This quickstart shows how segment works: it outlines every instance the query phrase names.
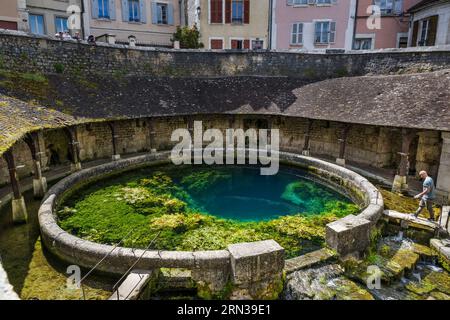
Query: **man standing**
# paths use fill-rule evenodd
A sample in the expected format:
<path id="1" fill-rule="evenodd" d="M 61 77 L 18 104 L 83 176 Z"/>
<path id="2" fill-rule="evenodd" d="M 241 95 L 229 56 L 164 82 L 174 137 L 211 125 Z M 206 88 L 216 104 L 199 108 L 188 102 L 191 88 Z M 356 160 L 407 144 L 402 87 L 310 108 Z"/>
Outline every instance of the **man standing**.
<path id="1" fill-rule="evenodd" d="M 433 179 L 429 176 L 426 171 L 421 171 L 419 174 L 420 178 L 424 180 L 423 183 L 423 191 L 414 197 L 416 199 L 421 199 L 420 202 L 419 207 L 415 213 L 415 217 L 417 217 L 426 206 L 431 218 L 429 220 L 434 222 L 433 202 L 435 198 L 435 187 Z"/>

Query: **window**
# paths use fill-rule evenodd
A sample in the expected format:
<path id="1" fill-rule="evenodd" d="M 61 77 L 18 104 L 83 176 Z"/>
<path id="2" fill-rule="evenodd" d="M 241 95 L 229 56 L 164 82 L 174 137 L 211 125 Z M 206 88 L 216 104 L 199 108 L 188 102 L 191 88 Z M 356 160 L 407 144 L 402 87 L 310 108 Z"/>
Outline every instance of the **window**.
<path id="1" fill-rule="evenodd" d="M 382 16 L 383 15 L 398 14 L 401 14 L 403 10 L 403 0 L 374 0 L 374 4 L 380 7 Z"/>
<path id="2" fill-rule="evenodd" d="M 303 42 L 303 23 L 294 23 L 292 26 L 291 40 L 291 44 L 295 45 L 304 43 Z"/>
<path id="3" fill-rule="evenodd" d="M 214 50 L 219 50 L 223 49 L 223 40 L 221 39 L 211 39 L 210 42 L 210 48 Z"/>
<path id="4" fill-rule="evenodd" d="M 398 42 L 398 48 L 406 48 L 408 44 L 408 37 L 406 36 L 402 37 L 399 37 Z"/>
<path id="5" fill-rule="evenodd" d="M 134 22 L 140 22 L 140 5 L 139 0 L 128 0 L 129 17 L 129 21 Z"/>
<path id="6" fill-rule="evenodd" d="M 29 21 L 31 33 L 36 34 L 43 35 L 44 33 L 44 17 L 41 15 L 30 14 L 29 17 Z"/>
<path id="7" fill-rule="evenodd" d="M 418 45 L 421 46 L 425 46 L 427 41 L 428 35 L 429 24 L 429 20 L 423 20 L 422 23 L 421 27 L 421 31 Z"/>
<path id="8" fill-rule="evenodd" d="M 221 0 L 210 0 L 210 22 L 213 23 L 222 23 L 223 19 L 223 1 Z"/>
<path id="9" fill-rule="evenodd" d="M 331 4 L 331 0 L 317 0 L 317 4 Z"/>
<path id="10" fill-rule="evenodd" d="M 360 39 L 355 39 L 353 47 L 353 50 L 371 50 L 372 48 L 372 39 L 370 38 L 358 38 Z"/>
<path id="11" fill-rule="evenodd" d="M 244 7 L 243 0 L 232 0 L 232 23 L 237 23 L 242 24 L 244 21 Z"/>
<path id="12" fill-rule="evenodd" d="M 98 18 L 103 18 L 108 19 L 110 18 L 109 11 L 109 0 L 97 0 L 98 2 Z M 113 7 L 112 9 L 114 9 Z"/>
<path id="13" fill-rule="evenodd" d="M 166 4 L 158 3 L 157 6 L 157 23 L 160 24 L 168 24 L 168 5 Z"/>
<path id="14" fill-rule="evenodd" d="M 56 33 L 63 32 L 67 31 L 68 29 L 68 25 L 67 23 L 68 19 L 64 17 L 56 17 L 55 20 L 55 25 Z"/>
<path id="15" fill-rule="evenodd" d="M 308 4 L 308 0 L 294 0 L 292 1 L 293 5 L 306 5 Z"/>
<path id="16" fill-rule="evenodd" d="M 233 49 L 242 50 L 244 47 L 244 41 L 242 40 L 231 40 L 231 49 Z"/>
<path id="17" fill-rule="evenodd" d="M 262 50 L 264 47 L 264 42 L 263 40 L 255 39 L 257 40 L 252 40 L 252 49 L 255 50 Z"/>
<path id="18" fill-rule="evenodd" d="M 315 43 L 322 44 L 333 43 L 335 40 L 335 38 L 336 22 L 326 21 L 315 22 Z"/>

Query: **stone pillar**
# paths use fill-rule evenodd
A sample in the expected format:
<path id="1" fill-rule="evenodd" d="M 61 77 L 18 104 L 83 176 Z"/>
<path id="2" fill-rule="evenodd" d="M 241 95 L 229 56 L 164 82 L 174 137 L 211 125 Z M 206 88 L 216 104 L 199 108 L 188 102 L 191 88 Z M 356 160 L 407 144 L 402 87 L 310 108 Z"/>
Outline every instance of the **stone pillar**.
<path id="1" fill-rule="evenodd" d="M 350 129 L 350 125 L 347 125 L 347 124 L 343 126 L 341 134 L 339 139 L 338 140 L 340 145 L 340 149 L 338 159 L 337 157 L 336 162 L 338 165 L 345 166 L 345 152 L 348 135 Z"/>
<path id="2" fill-rule="evenodd" d="M 155 119 L 150 118 L 148 122 L 149 126 L 149 131 L 150 147 L 151 153 L 155 153 L 157 152 L 156 143 L 156 138 L 155 123 Z"/>
<path id="3" fill-rule="evenodd" d="M 440 162 L 437 176 L 436 187 L 438 196 L 442 199 L 446 199 L 447 203 L 450 203 L 450 132 L 441 132 L 442 140 L 442 147 L 441 151 Z"/>
<path id="4" fill-rule="evenodd" d="M 81 164 L 79 154 L 79 143 L 77 139 L 77 131 L 76 127 L 70 127 L 65 129 L 67 134 L 68 134 L 69 139 L 69 143 L 71 147 L 71 150 L 73 158 L 73 162 L 71 165 L 71 171 L 73 172 L 81 170 Z"/>
<path id="5" fill-rule="evenodd" d="M 406 129 L 402 129 L 402 141 L 401 152 L 399 152 L 401 158 L 399 166 L 397 175 L 395 176 L 392 188 L 392 192 L 400 192 L 408 188 L 407 180 L 408 166 L 409 160 L 408 158 L 410 145 L 412 141 L 417 134 L 417 132 Z"/>
<path id="6" fill-rule="evenodd" d="M 337 252 L 344 259 L 347 257 L 352 256 L 358 258 L 361 256 L 370 244 L 370 231 L 372 224 L 372 222 L 366 219 L 353 215 L 348 215 L 348 216 L 333 222 L 326 225 L 326 241 L 327 245 Z"/>
<path id="7" fill-rule="evenodd" d="M 30 31 L 29 22 L 29 13 L 27 9 L 27 7 L 26 0 L 17 0 L 18 23 L 18 31 L 28 32 Z"/>
<path id="8" fill-rule="evenodd" d="M 264 299 L 277 299 L 283 288 L 283 284 L 284 250 L 278 243 L 273 240 L 267 240 L 250 243 L 241 243 L 229 245 L 227 250 L 230 252 L 231 266 L 231 280 L 233 288 L 229 299 L 253 299 L 257 300 Z"/>
<path id="9" fill-rule="evenodd" d="M 10 182 L 12 190 L 13 195 L 12 204 L 12 213 L 14 223 L 19 223 L 26 222 L 28 217 L 27 211 L 23 195 L 21 193 L 14 157 L 11 150 L 7 150 L 3 155 L 4 158 L 7 164 L 10 178 Z"/>
<path id="10" fill-rule="evenodd" d="M 302 155 L 309 156 L 310 156 L 310 137 L 312 129 L 313 121 L 312 119 L 308 119 L 307 128 L 305 134 L 304 144 L 302 152 Z"/>
<path id="11" fill-rule="evenodd" d="M 117 151 L 117 141 L 118 135 L 116 134 L 116 130 L 114 122 L 109 122 L 108 125 L 110 128 L 111 132 L 112 146 L 113 152 L 112 156 L 112 160 L 115 161 L 119 160 L 121 157 L 119 153 Z"/>
<path id="12" fill-rule="evenodd" d="M 34 132 L 27 135 L 24 139 L 30 150 L 33 161 L 33 193 L 35 198 L 43 198 L 47 190 L 47 183 L 46 179 L 42 174 L 41 164 L 40 147 L 38 141 L 38 132 Z"/>

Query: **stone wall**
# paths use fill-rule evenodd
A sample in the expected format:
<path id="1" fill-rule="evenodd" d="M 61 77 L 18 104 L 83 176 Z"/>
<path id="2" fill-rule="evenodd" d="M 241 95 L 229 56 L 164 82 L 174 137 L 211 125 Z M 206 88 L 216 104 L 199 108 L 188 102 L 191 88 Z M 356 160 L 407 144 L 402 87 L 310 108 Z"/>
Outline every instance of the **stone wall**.
<path id="1" fill-rule="evenodd" d="M 84 42 L 68 41 L 61 41 L 46 37 L 27 35 L 12 31 L 0 31 L 1 64 L 3 68 L 28 72 L 35 71 L 46 73 L 97 74 L 130 75 L 177 76 L 202 77 L 252 75 L 261 76 L 287 76 L 311 80 L 350 75 L 375 74 L 383 74 L 407 70 L 416 71 L 445 68 L 450 66 L 450 49 L 431 49 L 410 51 L 392 50 L 370 53 L 322 54 L 262 51 L 258 52 L 252 51 L 246 52 L 226 51 L 214 52 L 203 50 L 179 50 L 144 48 L 131 49 L 125 46 L 101 44 L 89 45 Z"/>

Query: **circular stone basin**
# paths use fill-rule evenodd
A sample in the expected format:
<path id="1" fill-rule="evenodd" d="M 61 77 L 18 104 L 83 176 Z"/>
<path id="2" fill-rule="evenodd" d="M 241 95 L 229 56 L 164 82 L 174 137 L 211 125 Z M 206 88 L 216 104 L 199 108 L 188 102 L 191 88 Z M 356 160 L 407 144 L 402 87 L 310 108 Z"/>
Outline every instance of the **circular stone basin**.
<path id="1" fill-rule="evenodd" d="M 230 252 L 226 249 L 232 244 L 272 239 L 285 249 L 286 257 L 293 257 L 317 249 L 328 243 L 328 226 L 346 216 L 353 213 L 353 220 L 374 222 L 380 217 L 383 207 L 383 200 L 376 188 L 366 179 L 345 168 L 321 160 L 284 152 L 279 153 L 281 164 L 287 164 L 276 176 L 261 176 L 258 167 L 186 167 L 168 166 L 171 151 L 165 151 L 112 162 L 79 171 L 63 179 L 49 190 L 39 209 L 39 221 L 43 243 L 53 253 L 64 260 L 90 269 L 106 256 L 106 263 L 97 267 L 99 271 L 121 275 L 138 256 L 143 256 L 135 268 L 184 268 L 200 270 L 204 267 L 211 268 L 229 268 Z M 147 248 L 150 243 L 152 251 L 145 251 L 138 248 Z M 117 249 L 112 244 L 120 244 Z"/>

